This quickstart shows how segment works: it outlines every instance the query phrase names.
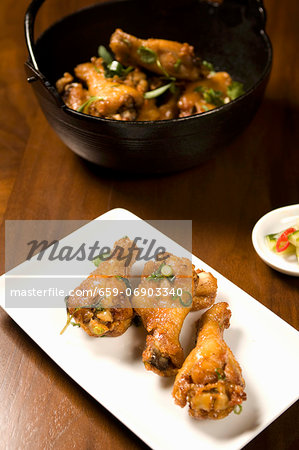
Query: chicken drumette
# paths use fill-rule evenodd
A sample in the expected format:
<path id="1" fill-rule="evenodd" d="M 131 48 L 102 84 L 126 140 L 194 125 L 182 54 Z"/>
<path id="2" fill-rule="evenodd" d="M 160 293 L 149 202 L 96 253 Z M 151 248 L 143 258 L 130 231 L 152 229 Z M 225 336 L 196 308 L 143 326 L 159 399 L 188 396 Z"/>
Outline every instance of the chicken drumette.
<path id="1" fill-rule="evenodd" d="M 129 238 L 125 237 L 116 242 L 113 247 L 111 257 L 101 262 L 96 270 L 73 291 L 74 293 L 67 300 L 67 306 L 69 317 L 74 318 L 81 328 L 91 336 L 118 336 L 124 333 L 131 324 L 134 314 L 131 306 L 130 299 L 126 294 L 128 279 L 131 267 L 135 261 L 135 252 L 131 252 L 133 243 Z M 127 266 L 125 257 L 129 254 L 133 255 Z"/>
<path id="2" fill-rule="evenodd" d="M 137 116 L 137 112 L 143 104 L 143 93 L 147 88 L 147 82 L 144 75 L 139 69 L 135 69 L 126 79 L 121 79 L 117 76 L 110 78 L 106 78 L 102 58 L 92 58 L 91 62 L 78 65 L 74 70 L 76 76 L 86 87 L 85 89 L 81 83 L 72 83 L 73 78 L 69 73 L 65 73 L 63 78 L 57 81 L 56 86 L 58 90 L 62 95 L 67 106 L 75 110 L 79 110 L 83 107 L 82 112 L 99 117 L 121 120 L 135 120 Z"/>
<path id="3" fill-rule="evenodd" d="M 177 79 L 182 79 L 192 81 L 197 80 L 202 74 L 201 64 L 199 58 L 195 56 L 193 46 L 186 43 L 181 43 L 174 41 L 159 39 L 151 39 L 143 40 L 126 33 L 120 29 L 116 29 L 112 35 L 110 41 L 110 46 L 118 61 L 125 65 L 139 66 L 158 74 L 171 76 Z"/>
<path id="4" fill-rule="evenodd" d="M 246 399 L 246 395 L 244 391 L 245 384 L 240 367 L 233 354 L 223 339 L 223 333 L 224 329 L 229 327 L 229 322 L 231 313 L 228 308 L 228 304 L 223 302 L 214 305 L 208 311 L 204 313 L 200 321 L 200 325 L 196 347 L 190 353 L 176 377 L 173 392 L 173 396 L 177 404 L 183 408 L 188 401 L 189 407 L 189 414 L 195 418 L 200 419 L 220 419 L 226 417 L 236 406 L 241 404 Z"/>
<path id="5" fill-rule="evenodd" d="M 147 370 L 151 370 L 161 376 L 173 376 L 182 365 L 184 360 L 184 354 L 179 339 L 182 326 L 187 315 L 192 309 L 201 309 L 210 306 L 214 301 L 217 289 L 217 281 L 210 273 L 202 272 L 196 273 L 189 259 L 181 258 L 169 254 L 165 262 L 151 261 L 146 264 L 143 273 L 143 279 L 139 287 L 141 295 L 133 297 L 132 302 L 136 312 L 141 318 L 144 326 L 148 333 L 145 349 L 143 353 L 143 361 Z M 154 296 L 149 296 L 150 292 L 154 292 Z"/>

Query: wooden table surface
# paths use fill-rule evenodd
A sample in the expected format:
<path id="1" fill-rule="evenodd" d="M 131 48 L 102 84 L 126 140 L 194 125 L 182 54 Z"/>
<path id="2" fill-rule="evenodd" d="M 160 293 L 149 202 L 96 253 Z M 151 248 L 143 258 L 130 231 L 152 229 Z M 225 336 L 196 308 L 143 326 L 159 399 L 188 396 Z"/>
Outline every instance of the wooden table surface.
<path id="1" fill-rule="evenodd" d="M 0 216 L 2 223 L 6 219 L 91 219 L 115 207 L 123 207 L 145 219 L 193 219 L 193 252 L 290 324 L 298 328 L 298 295 L 299 279 L 286 276 L 272 270 L 257 257 L 251 243 L 251 230 L 256 221 L 270 209 L 299 202 L 298 112 L 299 106 L 298 73 L 298 20 L 299 4 L 297 0 L 265 0 L 268 16 L 267 30 L 274 46 L 274 62 L 272 75 L 263 103 L 249 128 L 216 158 L 196 168 L 178 174 L 157 178 L 137 179 L 108 175 L 103 170 L 85 163 L 66 148 L 48 125 L 25 78 L 23 66 L 26 56 L 22 20 L 28 0 L 1 0 L 0 9 L 1 104 L 0 141 Z M 108 450 L 147 448 L 139 439 L 79 387 L 41 351 L 37 345 L 0 308 L 0 449 L 67 449 L 72 448 L 89 449 L 104 448 Z M 299 432 L 295 422 L 298 415 L 298 406 L 294 405 L 248 445 L 245 449 L 298 449 Z M 44 6 L 39 19 L 39 29 L 44 28 L 62 15 L 93 2 L 74 0 L 51 0 Z M 289 374 L 286 367 L 286 377 L 276 389 L 283 389 L 284 383 L 297 382 L 298 374 Z M 4 272 L 3 226 L 1 236 L 1 273 Z M 271 377 L 274 365 L 265 376 Z"/>

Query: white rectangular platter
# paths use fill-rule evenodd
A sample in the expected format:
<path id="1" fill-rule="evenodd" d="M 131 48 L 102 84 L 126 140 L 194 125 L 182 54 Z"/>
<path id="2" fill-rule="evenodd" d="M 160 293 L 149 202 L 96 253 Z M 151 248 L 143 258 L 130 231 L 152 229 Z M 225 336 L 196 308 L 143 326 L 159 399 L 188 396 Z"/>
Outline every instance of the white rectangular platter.
<path id="1" fill-rule="evenodd" d="M 131 326 L 125 334 L 117 338 L 94 339 L 88 336 L 76 327 L 69 327 L 62 337 L 59 333 L 65 323 L 66 313 L 64 308 L 6 308 L 7 313 L 67 374 L 138 436 L 152 448 L 157 450 L 191 448 L 206 450 L 235 450 L 243 447 L 299 398 L 299 383 L 285 382 L 292 373 L 295 380 L 299 371 L 299 333 L 293 328 L 261 304 L 196 257 L 192 257 L 196 268 L 201 268 L 212 273 L 218 279 L 218 292 L 216 301 L 227 301 L 232 312 L 231 325 L 224 335 L 225 339 L 241 365 L 246 383 L 247 400 L 240 415 L 233 414 L 220 421 L 196 421 L 188 416 L 187 408 L 183 409 L 175 405 L 171 393 L 174 379 L 165 379 L 145 370 L 141 358 L 145 340 L 145 333 L 142 327 Z M 118 238 L 126 234 L 130 237 L 130 229 L 126 230 L 125 221 L 138 220 L 136 216 L 124 209 L 114 209 L 95 220 L 122 220 Z M 184 324 L 181 335 L 181 341 L 185 350 L 189 351 L 194 340 L 194 324 L 202 313 L 197 312 L 189 314 Z M 5 310 L 5 292 L 4 287 L 5 275 L 0 280 L 0 304 Z M 79 230 L 64 238 L 65 242 L 71 245 Z M 26 262 L 26 271 L 29 263 L 33 274 L 36 261 Z M 17 272 L 22 273 L 22 264 Z"/>

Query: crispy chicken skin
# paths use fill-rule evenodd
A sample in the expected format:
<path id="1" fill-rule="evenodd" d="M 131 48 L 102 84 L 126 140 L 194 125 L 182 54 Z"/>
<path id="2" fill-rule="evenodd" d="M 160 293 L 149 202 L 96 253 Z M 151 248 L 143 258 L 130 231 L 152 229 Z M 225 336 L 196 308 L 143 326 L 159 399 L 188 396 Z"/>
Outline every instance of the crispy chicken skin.
<path id="1" fill-rule="evenodd" d="M 74 78 L 70 73 L 66 72 L 65 72 L 62 78 L 59 79 L 56 83 L 56 87 L 59 94 L 61 94 L 64 92 L 66 85 L 70 84 L 74 79 Z"/>
<path id="2" fill-rule="evenodd" d="M 224 329 L 229 327 L 229 322 L 231 313 L 226 302 L 213 305 L 208 311 L 204 313 L 200 321 L 200 325 L 196 347 L 190 353 L 176 377 L 173 390 L 173 396 L 177 405 L 184 407 L 188 401 L 189 407 L 189 414 L 196 419 L 220 419 L 225 417 L 237 406 L 247 399 L 244 390 L 245 384 L 240 367 L 233 354 L 223 339 L 223 333 Z"/>
<path id="3" fill-rule="evenodd" d="M 175 118 L 178 115 L 177 96 L 173 94 L 170 94 L 167 101 L 163 104 L 161 106 L 157 106 L 155 99 L 145 99 L 143 105 L 139 111 L 137 118 L 138 121 L 166 120 Z"/>
<path id="4" fill-rule="evenodd" d="M 110 41 L 110 46 L 118 61 L 125 65 L 139 66 L 161 75 L 165 75 L 165 71 L 171 76 L 181 79 L 192 81 L 197 80 L 201 75 L 201 66 L 199 58 L 195 56 L 193 46 L 186 43 L 181 43 L 173 41 L 158 39 L 151 39 L 143 40 L 126 33 L 120 29 L 116 29 L 112 35 Z M 142 57 L 142 49 L 146 48 L 153 52 L 157 55 L 157 60 L 152 62 L 146 62 L 146 58 Z"/>
<path id="5" fill-rule="evenodd" d="M 68 312 L 88 335 L 97 337 L 102 336 L 118 336 L 124 333 L 131 324 L 134 315 L 129 298 L 125 295 L 126 285 L 124 279 L 128 277 L 130 272 L 131 267 L 135 261 L 134 252 L 132 254 L 132 259 L 126 268 L 126 259 L 118 260 L 119 251 L 117 247 L 123 248 L 123 256 L 128 255 L 129 250 L 133 244 L 129 238 L 125 237 L 116 242 L 112 250 L 112 254 L 116 252 L 114 256 L 100 263 L 97 269 L 92 272 L 89 277 L 85 280 L 74 290 L 74 294 L 69 297 L 67 301 Z M 117 289 L 117 295 L 107 296 L 100 296 L 98 290 L 103 289 L 105 294 L 110 291 L 106 288 Z M 98 307 L 87 307 L 95 304 Z"/>
<path id="6" fill-rule="evenodd" d="M 216 296 L 217 290 L 217 279 L 211 274 L 199 269 L 195 270 L 194 264 L 193 267 L 193 271 L 192 275 L 193 279 L 193 292 L 193 299 L 192 310 L 196 311 L 208 308 L 213 305 Z"/>
<path id="7" fill-rule="evenodd" d="M 105 78 L 104 74 L 104 70 L 101 64 L 101 58 L 98 58 L 89 63 L 85 63 L 78 65 L 75 69 L 75 73 L 76 77 L 87 85 L 88 91 L 90 97 L 95 97 L 97 98 L 88 105 L 88 111 L 83 111 L 92 115 L 100 117 L 122 120 L 135 120 L 137 113 L 137 109 L 143 104 L 143 93 L 132 86 L 120 82 L 118 77 L 112 78 Z"/>
<path id="8" fill-rule="evenodd" d="M 217 91 L 221 92 L 223 101 L 227 96 L 227 87 L 231 84 L 232 80 L 229 74 L 225 72 L 218 72 L 212 75 L 211 75 L 204 79 L 187 84 L 185 90 L 180 98 L 178 102 L 179 113 L 179 117 L 186 117 L 191 115 L 200 113 L 211 109 L 215 109 L 216 105 L 206 100 L 205 100 L 203 92 L 200 92 L 200 87 Z"/>
<path id="9" fill-rule="evenodd" d="M 205 273 L 206 279 L 202 274 L 202 281 L 195 272 L 191 263 L 187 258 L 179 258 L 173 255 L 169 254 L 166 264 L 172 267 L 173 274 L 175 275 L 175 280 L 171 281 L 166 278 L 159 280 L 154 280 L 147 278 L 160 268 L 162 262 L 156 261 L 150 261 L 145 266 L 143 274 L 143 279 L 138 289 L 145 289 L 146 294 L 133 298 L 132 301 L 135 311 L 141 318 L 144 326 L 149 334 L 146 340 L 146 346 L 142 356 L 145 368 L 161 376 L 171 376 L 176 374 L 178 369 L 182 366 L 184 359 L 184 354 L 179 339 L 182 326 L 187 315 L 192 308 L 192 294 L 196 296 L 196 309 L 200 309 L 200 305 L 207 305 L 206 294 L 207 289 L 203 289 L 201 296 L 200 289 L 200 285 L 203 280 L 206 285 L 207 279 L 213 275 Z M 185 294 L 181 298 L 171 295 L 165 296 L 159 298 L 155 297 L 149 299 L 148 294 L 150 288 L 154 289 L 158 288 L 165 289 L 167 293 L 172 289 L 176 290 L 180 287 Z M 209 293 L 211 303 L 216 296 L 217 284 L 211 282 L 214 286 L 214 292 Z M 159 307 L 164 302 L 164 307 Z M 196 278 L 196 284 L 193 282 Z M 169 304 L 173 306 L 168 308 Z"/>
<path id="10" fill-rule="evenodd" d="M 88 100 L 89 96 L 88 91 L 84 89 L 81 83 L 73 83 L 65 85 L 64 92 L 63 96 L 62 96 L 65 103 L 69 108 L 76 110 L 78 110 L 82 104 L 83 104 Z"/>

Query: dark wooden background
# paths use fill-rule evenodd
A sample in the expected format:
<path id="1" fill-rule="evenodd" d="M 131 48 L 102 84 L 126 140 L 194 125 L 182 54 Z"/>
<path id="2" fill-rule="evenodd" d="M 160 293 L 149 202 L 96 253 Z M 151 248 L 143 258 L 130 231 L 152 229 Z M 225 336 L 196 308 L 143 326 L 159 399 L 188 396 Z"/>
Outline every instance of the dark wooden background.
<path id="1" fill-rule="evenodd" d="M 265 0 L 268 16 L 267 30 L 274 46 L 274 62 L 272 75 L 263 104 L 247 131 L 214 159 L 201 166 L 182 173 L 159 178 L 133 179 L 105 174 L 103 170 L 85 163 L 65 147 L 47 124 L 25 79 L 23 66 L 26 56 L 23 34 L 23 16 L 29 0 L 1 0 L 0 7 L 0 100 L 0 218 L 3 223 L 5 219 L 92 219 L 112 208 L 123 206 L 144 219 L 193 219 L 193 252 L 289 323 L 298 328 L 298 296 L 299 280 L 271 270 L 256 256 L 251 243 L 251 230 L 257 220 L 265 213 L 274 208 L 299 202 L 298 111 L 299 106 L 298 69 L 299 1 Z M 17 449 L 84 448 L 127 449 L 147 448 L 140 440 L 65 375 L 0 308 L 0 448 Z M 281 450 L 298 448 L 298 406 L 294 405 L 245 448 Z M 75 0 L 50 0 L 43 8 L 39 21 L 39 28 L 43 29 L 59 17 L 92 2 Z M 286 366 L 286 377 L 276 389 L 282 390 L 285 382 L 297 382 L 298 374 L 289 374 Z M 1 232 L 1 274 L 4 270 L 3 226 Z M 274 365 L 265 376 L 271 377 Z"/>

